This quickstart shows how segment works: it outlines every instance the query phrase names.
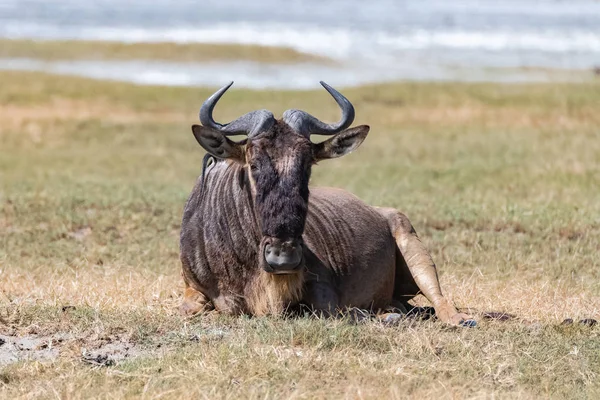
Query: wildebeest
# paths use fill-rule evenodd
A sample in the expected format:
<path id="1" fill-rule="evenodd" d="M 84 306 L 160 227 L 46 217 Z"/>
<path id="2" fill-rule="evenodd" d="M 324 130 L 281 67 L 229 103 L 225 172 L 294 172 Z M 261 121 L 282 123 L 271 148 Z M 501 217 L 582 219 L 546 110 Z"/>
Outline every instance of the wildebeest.
<path id="1" fill-rule="evenodd" d="M 184 299 L 180 309 L 185 314 L 193 314 L 212 308 L 224 313 L 257 315 L 278 314 L 292 306 L 304 305 L 329 316 L 348 307 L 377 310 L 401 305 L 419 293 L 424 294 L 433 305 L 438 318 L 446 323 L 459 324 L 469 316 L 457 311 L 441 292 L 435 264 L 406 216 L 394 209 L 369 206 L 347 191 L 334 188 L 308 187 L 312 166 L 322 160 L 343 156 L 359 147 L 369 132 L 369 126 L 363 125 L 349 128 L 354 119 L 354 107 L 343 95 L 325 83 L 320 82 L 341 108 L 342 118 L 338 123 L 328 124 L 301 110 L 288 109 L 278 121 L 268 110 L 252 111 L 227 124 L 216 123 L 212 115 L 215 105 L 234 82 L 230 82 L 206 100 L 200 110 L 201 125 L 192 125 L 192 131 L 197 141 L 208 153 L 203 162 L 203 170 L 185 206 L 180 239 L 182 270 L 185 287 Z M 332 136 L 321 143 L 312 143 L 311 134 Z M 239 143 L 229 139 L 230 135 L 246 135 Z"/>

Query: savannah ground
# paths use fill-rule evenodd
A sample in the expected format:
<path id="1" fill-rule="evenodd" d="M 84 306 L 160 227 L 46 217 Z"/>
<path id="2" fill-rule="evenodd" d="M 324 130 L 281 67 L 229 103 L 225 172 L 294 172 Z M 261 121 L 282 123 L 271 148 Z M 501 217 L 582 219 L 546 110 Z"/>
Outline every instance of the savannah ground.
<path id="1" fill-rule="evenodd" d="M 422 398 L 598 398 L 600 394 L 600 327 L 582 324 L 560 325 L 564 319 L 600 318 L 600 83 L 522 84 L 449 84 L 415 83 L 389 84 L 342 90 L 357 108 L 356 124 L 371 124 L 371 133 L 358 151 L 344 158 L 322 162 L 314 168 L 312 184 L 344 187 L 371 204 L 397 207 L 408 215 L 437 263 L 443 290 L 459 308 L 470 308 L 480 324 L 475 328 L 452 329 L 434 321 L 406 321 L 391 327 L 375 321 L 226 317 L 212 314 L 186 319 L 176 313 L 183 287 L 179 274 L 178 239 L 182 207 L 201 169 L 202 151 L 190 133 L 201 103 L 214 89 L 150 87 L 23 72 L 0 72 L 0 344 L 0 398 L 404 398 L 410 396 Z M 220 103 L 214 118 L 224 122 L 253 109 L 266 108 L 279 115 L 288 108 L 302 108 L 329 122 L 339 118 L 335 102 L 315 82 L 315 92 L 230 90 Z M 502 311 L 517 317 L 505 322 L 482 319 L 482 311 Z M 428 305 L 422 297 L 414 302 Z"/>

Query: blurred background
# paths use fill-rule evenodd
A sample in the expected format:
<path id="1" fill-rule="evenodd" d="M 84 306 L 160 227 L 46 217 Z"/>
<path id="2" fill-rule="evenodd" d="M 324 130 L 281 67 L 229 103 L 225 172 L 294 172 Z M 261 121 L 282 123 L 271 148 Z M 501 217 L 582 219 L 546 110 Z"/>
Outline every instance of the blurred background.
<path id="1" fill-rule="evenodd" d="M 255 88 L 314 88 L 317 81 L 323 79 L 332 84 L 346 86 L 395 80 L 527 81 L 568 80 L 579 79 L 572 71 L 591 71 L 600 65 L 600 2 L 592 0 L 421 1 L 417 0 L 392 1 L 328 0 L 264 0 L 243 2 L 230 0 L 180 1 L 163 0 L 141 1 L 99 0 L 84 2 L 76 0 L 0 0 L 0 38 L 21 40 L 20 45 L 2 43 L 0 69 L 34 70 L 148 84 L 177 85 L 217 85 L 235 78 L 237 85 Z M 118 57 L 100 49 L 95 41 L 130 43 L 177 43 L 183 46 L 196 44 L 257 45 L 263 57 L 233 57 L 231 48 L 228 58 L 214 50 L 211 57 L 198 55 L 183 57 L 170 49 L 154 49 L 154 57 L 120 53 Z M 30 42 L 22 43 L 29 40 L 76 40 L 87 47 L 77 51 L 41 49 Z M 265 47 L 291 48 L 294 52 L 273 56 Z"/>

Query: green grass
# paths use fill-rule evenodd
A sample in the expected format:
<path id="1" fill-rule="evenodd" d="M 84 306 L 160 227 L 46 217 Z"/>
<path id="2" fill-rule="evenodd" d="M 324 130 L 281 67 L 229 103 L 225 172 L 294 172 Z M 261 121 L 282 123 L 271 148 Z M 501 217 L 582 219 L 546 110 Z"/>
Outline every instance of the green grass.
<path id="1" fill-rule="evenodd" d="M 0 58 L 30 58 L 54 61 L 59 60 L 156 60 L 186 62 L 226 61 L 237 61 L 242 60 L 268 63 L 331 62 L 328 58 L 300 52 L 290 48 L 253 45 L 219 44 L 187 43 L 180 44 L 164 42 L 150 43 L 130 43 L 95 41 L 53 40 L 0 39 Z"/>
<path id="2" fill-rule="evenodd" d="M 186 321 L 175 313 L 183 288 L 179 277 L 178 238 L 182 207 L 200 169 L 203 153 L 190 133 L 201 102 L 214 90 L 139 86 L 23 72 L 0 72 L 0 334 L 49 338 L 69 332 L 72 336 L 57 344 L 61 353 L 55 361 L 22 361 L 0 367 L 0 397 L 253 398 L 403 398 L 407 397 L 596 398 L 600 393 L 600 328 L 559 324 L 564 318 L 600 318 L 600 205 L 598 194 L 600 175 L 600 83 L 570 84 L 388 84 L 344 90 L 357 108 L 356 124 L 370 123 L 372 132 L 359 150 L 344 158 L 320 163 L 313 171 L 313 184 L 346 187 L 371 204 L 395 206 L 409 216 L 440 267 L 442 287 L 458 306 L 472 308 L 480 323 L 476 329 L 451 329 L 429 320 L 389 327 L 377 322 L 359 323 L 312 319 L 232 318 L 209 315 Z M 279 115 L 288 108 L 302 108 L 327 121 L 337 120 L 339 111 L 326 92 L 254 91 L 234 88 L 222 100 L 214 116 L 224 122 L 252 109 L 267 108 Z M 132 347 L 134 356 L 106 367 L 83 362 L 82 351 L 105 350 L 109 343 Z M 505 323 L 482 320 L 479 311 L 505 311 L 519 316 Z"/>

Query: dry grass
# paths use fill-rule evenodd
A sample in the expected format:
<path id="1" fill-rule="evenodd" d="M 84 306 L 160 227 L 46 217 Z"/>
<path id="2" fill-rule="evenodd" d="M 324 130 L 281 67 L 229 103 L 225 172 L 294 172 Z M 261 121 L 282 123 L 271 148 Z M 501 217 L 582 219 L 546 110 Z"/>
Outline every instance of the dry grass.
<path id="1" fill-rule="evenodd" d="M 131 43 L 92 41 L 36 40 L 12 39 L 0 39 L 0 58 L 30 58 L 48 60 L 156 60 L 186 62 L 224 61 L 236 61 L 240 60 L 273 63 L 322 62 L 333 62 L 327 58 L 300 52 L 290 48 L 251 45 L 188 43 L 184 44 L 168 43 Z"/>
<path id="2" fill-rule="evenodd" d="M 181 295 L 177 241 L 182 206 L 200 169 L 202 153 L 188 130 L 209 90 L 145 87 L 31 73 L 1 72 L 0 97 L 0 339 L 18 341 L 20 362 L 5 362 L 0 372 L 0 396 L 8 398 L 239 398 L 489 398 L 596 398 L 600 393 L 600 328 L 581 324 L 559 325 L 565 319 L 600 318 L 600 204 L 597 197 L 600 178 L 600 87 L 598 83 L 549 85 L 396 84 L 345 90 L 358 108 L 357 122 L 374 126 L 368 139 L 358 152 L 339 160 L 321 163 L 314 171 L 314 183 L 345 187 L 372 204 L 396 206 L 408 214 L 437 261 L 444 289 L 459 307 L 469 308 L 480 320 L 476 329 L 450 329 L 432 321 L 406 321 L 392 328 L 376 321 L 257 318 L 229 318 L 211 314 L 188 321 L 174 312 Z M 225 120 L 255 108 L 269 108 L 277 114 L 296 106 L 333 121 L 339 113 L 324 92 L 257 92 L 235 89 L 225 97 L 216 117 Z M 505 311 L 518 317 L 505 323 L 483 319 L 482 311 Z M 1 360 L 11 342 L 0 346 Z"/>

